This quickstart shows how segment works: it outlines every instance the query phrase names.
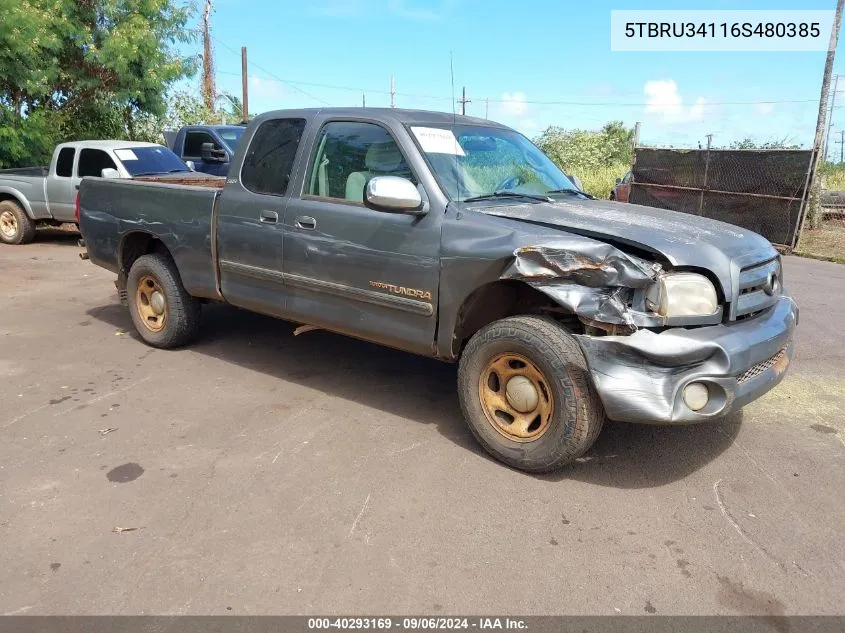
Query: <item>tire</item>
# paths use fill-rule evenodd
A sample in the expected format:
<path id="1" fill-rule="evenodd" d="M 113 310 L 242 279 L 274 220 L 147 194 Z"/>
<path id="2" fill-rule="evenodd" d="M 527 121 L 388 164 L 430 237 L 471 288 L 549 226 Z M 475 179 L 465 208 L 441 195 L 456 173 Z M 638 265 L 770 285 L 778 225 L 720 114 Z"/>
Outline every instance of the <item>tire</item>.
<path id="1" fill-rule="evenodd" d="M 471 432 L 486 451 L 505 464 L 526 472 L 541 473 L 558 470 L 582 455 L 593 445 L 601 430 L 605 417 L 601 402 L 593 386 L 585 358 L 576 340 L 562 327 L 551 319 L 534 316 L 515 316 L 494 322 L 479 330 L 468 342 L 459 361 L 458 388 L 462 410 Z M 525 414 L 511 407 L 509 396 L 511 382 L 516 375 L 521 375 L 533 385 L 538 398 L 537 408 Z M 514 424 L 532 417 L 535 412 L 539 413 L 525 430 L 525 436 L 517 438 Z M 490 404 L 490 396 L 506 404 L 502 409 Z M 530 408 L 531 401 L 522 401 L 522 409 Z M 527 367 L 515 370 L 522 360 L 527 362 Z M 499 373 L 504 373 L 508 388 L 499 378 Z M 516 419 L 507 425 L 507 415 Z M 509 378 L 507 372 L 516 371 Z"/>
<path id="2" fill-rule="evenodd" d="M 166 349 L 181 347 L 195 340 L 199 332 L 201 317 L 201 304 L 185 290 L 174 262 L 169 256 L 161 254 L 147 254 L 138 258 L 132 265 L 127 278 L 127 296 L 131 318 L 138 333 L 145 342 L 154 347 Z M 152 296 L 157 292 L 161 297 Z M 162 308 L 161 314 L 156 308 Z"/>
<path id="3" fill-rule="evenodd" d="M 5 200 L 0 203 L 0 242 L 7 244 L 22 245 L 30 242 L 34 239 L 36 232 L 36 224 L 26 213 L 22 207 L 16 202 L 11 200 Z"/>

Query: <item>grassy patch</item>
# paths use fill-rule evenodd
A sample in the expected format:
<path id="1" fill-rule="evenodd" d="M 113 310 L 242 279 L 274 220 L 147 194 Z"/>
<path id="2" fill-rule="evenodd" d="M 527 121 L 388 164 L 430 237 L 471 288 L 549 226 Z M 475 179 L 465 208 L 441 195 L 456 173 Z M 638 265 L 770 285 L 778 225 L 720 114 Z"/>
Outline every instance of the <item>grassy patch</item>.
<path id="1" fill-rule="evenodd" d="M 614 165 L 605 167 L 595 167 L 591 169 L 582 169 L 584 170 L 573 169 L 574 175 L 579 177 L 586 192 L 600 199 L 608 199 L 611 190 L 615 184 L 616 178 L 622 178 L 630 168 L 630 163 L 619 163 Z"/>
<path id="2" fill-rule="evenodd" d="M 796 254 L 845 264 L 845 227 L 833 225 L 824 225 L 823 227 L 815 230 L 807 228 L 803 230 L 802 235 L 796 250 Z"/>

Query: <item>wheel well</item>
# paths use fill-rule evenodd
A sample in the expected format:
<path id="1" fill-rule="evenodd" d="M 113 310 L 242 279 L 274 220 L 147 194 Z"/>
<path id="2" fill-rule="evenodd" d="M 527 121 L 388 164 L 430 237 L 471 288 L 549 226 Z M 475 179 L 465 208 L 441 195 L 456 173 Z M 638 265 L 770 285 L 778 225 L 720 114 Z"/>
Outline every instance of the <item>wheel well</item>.
<path id="1" fill-rule="evenodd" d="M 455 355 L 459 355 L 469 338 L 486 325 L 503 318 L 520 315 L 539 314 L 550 314 L 574 330 L 580 329 L 580 323 L 575 315 L 565 311 L 547 296 L 524 282 L 507 280 L 499 280 L 480 287 L 465 299 L 459 311 L 452 344 Z"/>
<path id="2" fill-rule="evenodd" d="M 171 256 L 169 250 L 161 240 L 147 233 L 139 232 L 127 234 L 123 241 L 120 250 L 120 257 L 121 271 L 127 275 L 133 263 L 140 257 L 145 254 L 158 253 Z"/>
<path id="3" fill-rule="evenodd" d="M 0 202 L 7 201 L 11 201 L 17 204 L 26 214 L 26 207 L 21 200 L 14 195 L 9 193 L 4 192 L 0 194 Z"/>

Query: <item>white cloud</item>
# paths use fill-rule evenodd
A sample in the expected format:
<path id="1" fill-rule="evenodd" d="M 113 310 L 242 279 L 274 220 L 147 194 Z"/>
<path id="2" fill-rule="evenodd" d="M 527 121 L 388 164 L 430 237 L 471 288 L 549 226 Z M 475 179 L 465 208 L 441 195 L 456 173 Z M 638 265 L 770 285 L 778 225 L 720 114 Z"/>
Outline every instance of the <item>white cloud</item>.
<path id="1" fill-rule="evenodd" d="M 650 80 L 645 83 L 644 90 L 647 100 L 645 112 L 659 115 L 665 123 L 684 123 L 701 120 L 704 116 L 705 100 L 700 96 L 693 105 L 689 106 L 684 105 L 683 100 L 678 91 L 678 87 L 675 81 L 671 79 L 665 80 Z"/>
<path id="2" fill-rule="evenodd" d="M 774 113 L 775 109 L 775 105 L 771 103 L 759 103 L 754 107 L 758 115 L 764 116 L 768 116 Z"/>
<path id="3" fill-rule="evenodd" d="M 283 87 L 279 82 L 254 75 L 250 75 L 248 80 L 249 90 L 249 96 L 251 100 L 278 100 L 283 98 L 285 93 Z"/>
<path id="4" fill-rule="evenodd" d="M 516 92 L 512 93 L 501 93 L 501 105 L 502 109 L 505 114 L 517 116 L 525 114 L 528 109 L 528 105 L 526 102 L 526 95 L 522 92 Z"/>

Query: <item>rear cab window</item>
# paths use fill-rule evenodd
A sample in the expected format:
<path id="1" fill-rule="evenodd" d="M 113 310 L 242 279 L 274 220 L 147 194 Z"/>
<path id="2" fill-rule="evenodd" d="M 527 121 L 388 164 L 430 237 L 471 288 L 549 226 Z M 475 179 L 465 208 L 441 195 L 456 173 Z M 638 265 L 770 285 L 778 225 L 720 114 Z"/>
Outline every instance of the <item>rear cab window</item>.
<path id="1" fill-rule="evenodd" d="M 71 147 L 66 147 L 61 149 L 57 158 L 55 175 L 58 177 L 72 177 L 73 164 L 75 155 L 75 148 Z"/>
<path id="2" fill-rule="evenodd" d="M 273 119 L 262 122 L 256 131 L 244 158 L 240 177 L 242 185 L 249 191 L 259 194 L 283 196 L 287 191 L 290 182 L 293 166 L 306 124 L 306 120 L 301 118 Z"/>

